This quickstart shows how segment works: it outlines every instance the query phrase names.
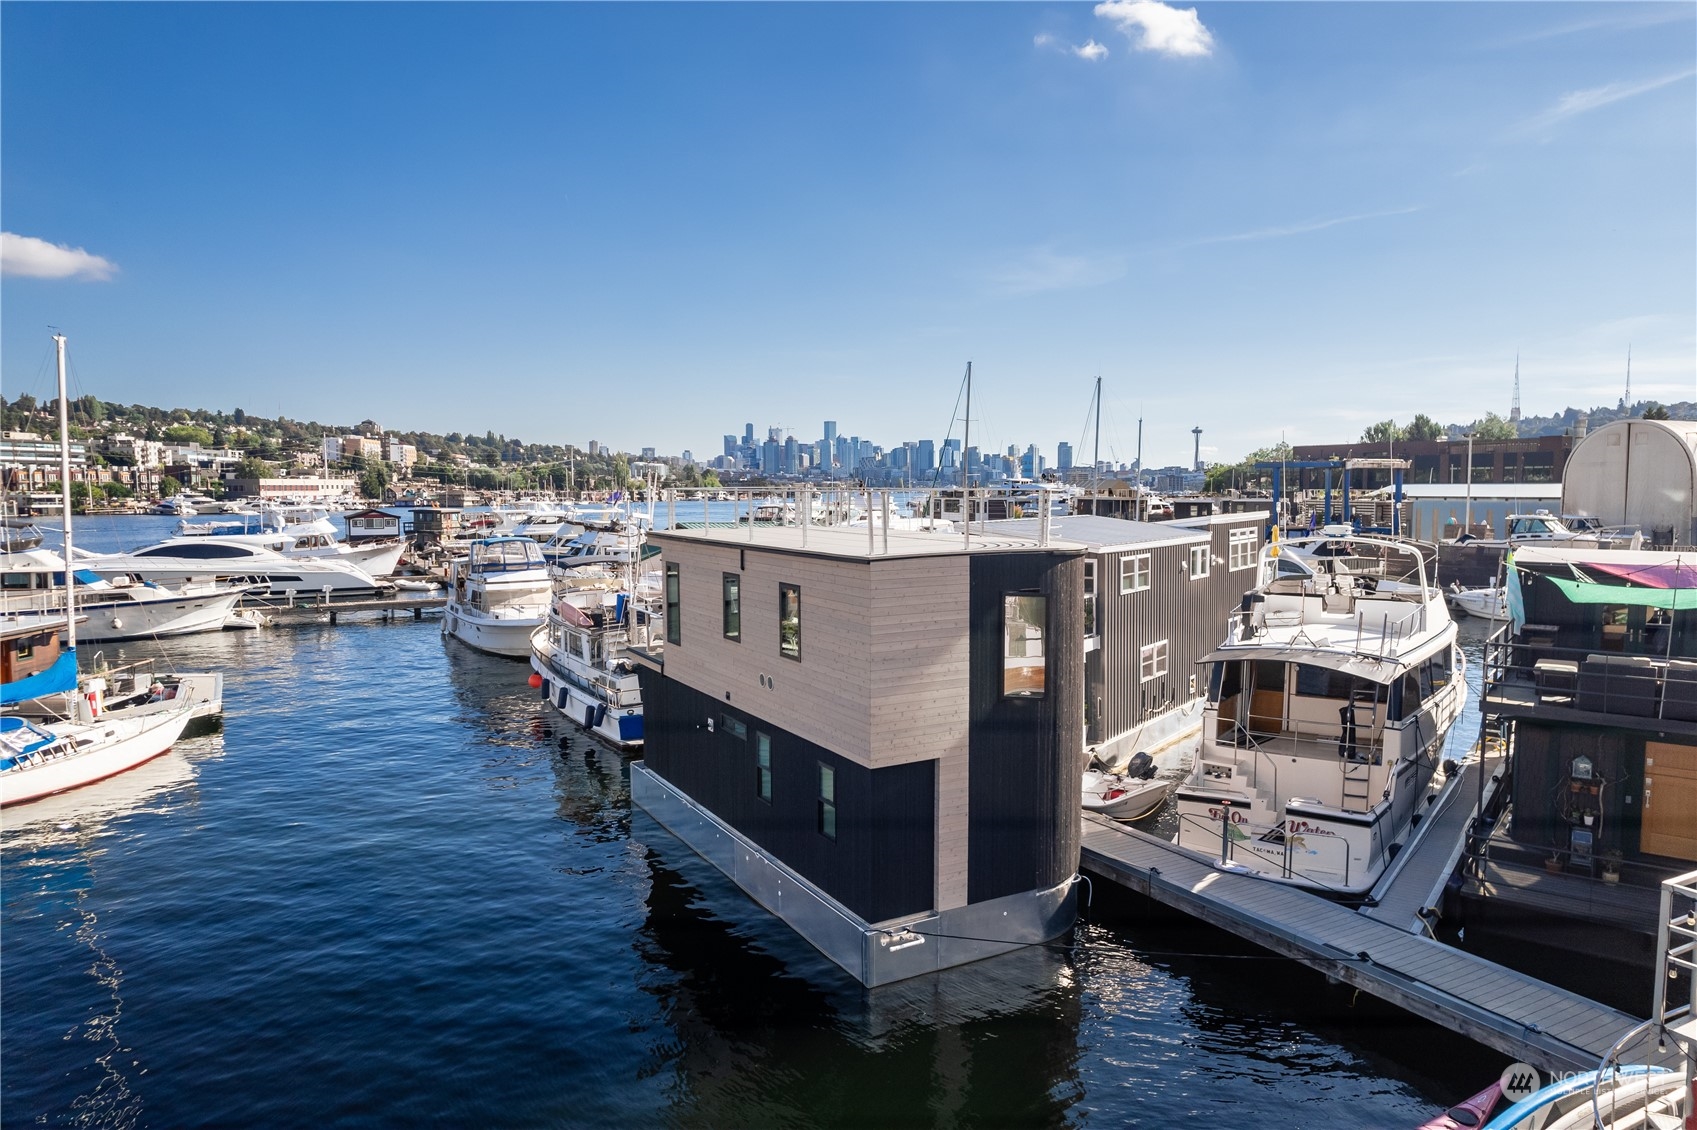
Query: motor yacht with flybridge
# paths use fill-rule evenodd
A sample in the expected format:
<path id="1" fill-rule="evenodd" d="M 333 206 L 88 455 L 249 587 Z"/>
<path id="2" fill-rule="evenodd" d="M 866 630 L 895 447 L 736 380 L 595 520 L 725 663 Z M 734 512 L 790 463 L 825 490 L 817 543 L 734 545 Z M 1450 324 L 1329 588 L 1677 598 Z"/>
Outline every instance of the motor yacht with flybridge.
<path id="1" fill-rule="evenodd" d="M 1176 793 L 1179 829 L 1174 842 L 1210 857 L 1217 865 L 1348 897 L 1369 892 L 1409 831 L 1430 784 L 1446 735 L 1460 713 L 1465 693 L 1464 660 L 1431 556 L 1415 543 L 1354 533 L 1336 525 L 1310 537 L 1268 543 L 1258 563 L 1257 584 L 1230 619 L 1226 641 L 1200 661 L 1209 667 L 1202 741 L 1192 773 Z"/>

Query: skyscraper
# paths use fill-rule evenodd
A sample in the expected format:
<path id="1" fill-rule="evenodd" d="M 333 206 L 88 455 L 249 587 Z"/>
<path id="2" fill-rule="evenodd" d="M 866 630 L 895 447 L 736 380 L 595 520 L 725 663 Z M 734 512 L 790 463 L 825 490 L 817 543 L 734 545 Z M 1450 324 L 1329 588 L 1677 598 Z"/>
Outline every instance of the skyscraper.
<path id="1" fill-rule="evenodd" d="M 825 420 L 823 426 L 824 450 L 828 453 L 827 458 L 831 458 L 834 454 L 836 448 L 837 432 L 837 422 L 833 420 Z"/>
<path id="2" fill-rule="evenodd" d="M 1058 470 L 1064 473 L 1073 469 L 1073 452 L 1072 445 L 1064 440 L 1057 444 L 1057 458 L 1056 465 Z"/>

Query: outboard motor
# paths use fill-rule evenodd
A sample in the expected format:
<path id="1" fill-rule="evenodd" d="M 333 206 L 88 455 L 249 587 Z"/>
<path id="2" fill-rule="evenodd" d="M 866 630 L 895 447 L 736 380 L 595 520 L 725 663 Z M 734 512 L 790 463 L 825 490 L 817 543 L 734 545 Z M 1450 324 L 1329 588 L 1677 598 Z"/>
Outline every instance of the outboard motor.
<path id="1" fill-rule="evenodd" d="M 1148 753 L 1140 751 L 1134 754 L 1129 760 L 1123 772 L 1126 777 L 1136 779 L 1148 779 L 1154 777 L 1156 770 L 1155 764 Z"/>

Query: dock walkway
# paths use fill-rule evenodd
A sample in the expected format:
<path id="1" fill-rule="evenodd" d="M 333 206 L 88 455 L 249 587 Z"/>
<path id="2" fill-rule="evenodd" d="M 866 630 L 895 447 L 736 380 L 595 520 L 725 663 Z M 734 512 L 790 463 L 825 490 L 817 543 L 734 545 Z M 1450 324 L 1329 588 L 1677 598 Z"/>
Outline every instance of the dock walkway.
<path id="1" fill-rule="evenodd" d="M 1085 869 L 1308 966 L 1547 1072 L 1593 1070 L 1613 1042 L 1640 1021 L 1635 1017 L 1296 888 L 1243 873 L 1222 871 L 1171 843 L 1090 813 L 1084 817 L 1082 863 Z"/>
<path id="2" fill-rule="evenodd" d="M 1505 758 L 1499 751 L 1487 758 L 1482 767 L 1477 757 L 1461 762 L 1454 781 L 1444 789 L 1432 811 L 1428 811 L 1406 847 L 1376 885 L 1359 913 L 1398 928 L 1422 934 L 1431 932 L 1424 911 L 1437 908 L 1446 883 L 1455 870 L 1466 845 L 1465 826 L 1479 813 L 1481 803 L 1488 805 Z"/>

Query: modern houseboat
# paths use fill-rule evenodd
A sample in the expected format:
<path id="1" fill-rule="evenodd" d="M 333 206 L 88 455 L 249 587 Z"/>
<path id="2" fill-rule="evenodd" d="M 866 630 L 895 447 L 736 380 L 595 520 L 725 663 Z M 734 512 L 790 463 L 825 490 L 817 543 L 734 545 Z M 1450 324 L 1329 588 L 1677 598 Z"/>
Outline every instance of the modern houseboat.
<path id="1" fill-rule="evenodd" d="M 1445 737 L 1462 709 L 1465 685 L 1457 632 L 1425 552 L 1411 543 L 1356 534 L 1334 526 L 1316 536 L 1268 546 L 1260 558 L 1257 585 L 1230 620 L 1226 640 L 1206 657 L 1208 685 L 1201 747 L 1192 774 L 1177 792 L 1178 843 L 1225 865 L 1345 897 L 1368 892 L 1404 839 L 1435 770 Z"/>
<path id="2" fill-rule="evenodd" d="M 811 525 L 805 506 L 798 525 L 756 523 L 737 529 L 666 529 L 649 534 L 664 556 L 665 641 L 657 651 L 633 650 L 643 687 L 645 758 L 631 768 L 631 790 L 636 803 L 862 983 L 875 986 L 1051 940 L 1074 920 L 1084 716 L 1084 546 L 977 531 L 976 536 Z"/>

